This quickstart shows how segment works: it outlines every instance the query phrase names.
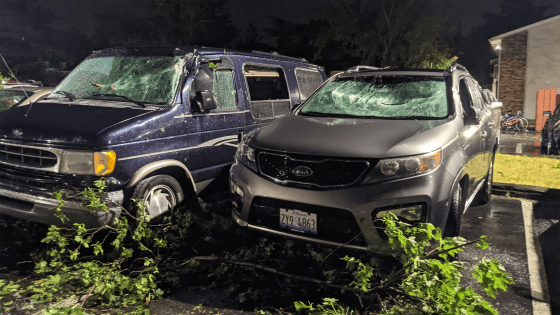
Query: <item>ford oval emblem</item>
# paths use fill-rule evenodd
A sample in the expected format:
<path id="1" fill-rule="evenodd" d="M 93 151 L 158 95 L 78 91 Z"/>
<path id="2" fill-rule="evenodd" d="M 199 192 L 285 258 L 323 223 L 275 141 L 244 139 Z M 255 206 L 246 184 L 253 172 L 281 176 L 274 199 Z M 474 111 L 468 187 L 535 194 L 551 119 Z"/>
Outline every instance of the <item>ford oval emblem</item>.
<path id="1" fill-rule="evenodd" d="M 12 134 L 15 136 L 21 136 L 23 133 L 22 129 L 18 128 L 19 129 L 13 129 Z"/>
<path id="2" fill-rule="evenodd" d="M 292 172 L 294 175 L 302 177 L 306 176 L 310 176 L 314 173 L 313 172 L 309 167 L 303 166 L 298 166 L 293 169 Z"/>

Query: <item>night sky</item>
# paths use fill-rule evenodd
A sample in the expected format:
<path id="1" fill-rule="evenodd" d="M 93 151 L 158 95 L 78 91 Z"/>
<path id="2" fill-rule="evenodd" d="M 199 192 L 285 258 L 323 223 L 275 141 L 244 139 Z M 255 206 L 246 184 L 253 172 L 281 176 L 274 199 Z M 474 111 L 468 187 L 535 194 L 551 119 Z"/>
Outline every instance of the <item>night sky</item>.
<path id="1" fill-rule="evenodd" d="M 489 61 L 494 57 L 487 39 L 492 37 L 556 15 L 560 15 L 560 0 L 531 0 L 517 1 L 523 6 L 527 7 L 522 18 L 515 16 L 504 16 L 500 4 L 509 0 L 428 0 L 428 6 L 424 9 L 430 13 L 443 13 L 448 19 L 449 28 L 447 32 L 452 46 L 459 59 L 482 84 L 490 84 L 489 74 L 492 70 Z M 147 16 L 148 10 L 143 1 L 133 0 L 106 0 L 86 1 L 64 0 L 27 0 L 33 3 L 38 3 L 51 11 L 51 21 L 45 21 L 44 25 L 60 31 L 76 31 L 91 36 L 98 30 L 119 17 L 132 17 L 141 21 Z M 247 30 L 249 23 L 255 25 L 263 41 L 274 46 L 274 40 L 266 34 L 265 29 L 270 26 L 269 16 L 273 15 L 297 22 L 304 22 L 316 16 L 328 0 L 229 0 L 224 9 L 231 15 L 233 23 L 238 29 L 240 35 Z M 1 9 L 7 3 L 20 0 L 0 0 L 0 34 L 21 28 L 22 19 L 15 20 L 10 16 L 15 13 Z M 7 55 L 7 51 L 0 51 L 0 54 Z M 35 20 L 35 25 L 42 22 Z"/>

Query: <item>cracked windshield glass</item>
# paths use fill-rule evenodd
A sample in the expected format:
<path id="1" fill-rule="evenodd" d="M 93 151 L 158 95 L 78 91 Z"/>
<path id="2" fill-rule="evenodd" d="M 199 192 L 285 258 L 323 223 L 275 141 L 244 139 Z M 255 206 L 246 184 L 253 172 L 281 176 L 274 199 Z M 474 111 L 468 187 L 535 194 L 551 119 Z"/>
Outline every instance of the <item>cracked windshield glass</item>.
<path id="1" fill-rule="evenodd" d="M 340 78 L 327 84 L 305 104 L 300 113 L 306 115 L 333 116 L 355 116 L 359 117 L 412 119 L 419 118 L 445 118 L 448 114 L 448 105 L 445 79 L 441 77 L 423 76 L 359 76 Z"/>
<path id="2" fill-rule="evenodd" d="M 87 59 L 83 62 L 60 84 L 51 96 L 62 98 L 70 96 L 78 98 L 90 98 L 95 99 L 99 98 L 129 101 L 141 103 L 158 104 L 169 104 L 173 97 L 182 73 L 185 58 L 178 56 L 111 56 Z"/>
<path id="3" fill-rule="evenodd" d="M 2 111 L 6 110 L 10 108 L 14 105 L 18 103 L 27 97 L 23 91 L 5 90 L 0 90 L 0 111 Z M 32 94 L 34 93 L 28 92 L 28 94 Z"/>

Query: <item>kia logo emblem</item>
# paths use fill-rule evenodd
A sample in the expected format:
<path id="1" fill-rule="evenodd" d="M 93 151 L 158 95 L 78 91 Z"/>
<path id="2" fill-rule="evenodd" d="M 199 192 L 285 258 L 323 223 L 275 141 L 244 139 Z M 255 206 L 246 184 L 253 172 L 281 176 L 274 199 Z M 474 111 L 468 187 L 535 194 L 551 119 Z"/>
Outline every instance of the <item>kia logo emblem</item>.
<path id="1" fill-rule="evenodd" d="M 292 172 L 294 175 L 302 177 L 306 176 L 310 176 L 314 173 L 313 172 L 309 167 L 303 166 L 298 166 L 293 169 Z"/>
<path id="2" fill-rule="evenodd" d="M 14 129 L 12 132 L 13 135 L 16 136 L 21 136 L 23 133 L 22 129 Z"/>

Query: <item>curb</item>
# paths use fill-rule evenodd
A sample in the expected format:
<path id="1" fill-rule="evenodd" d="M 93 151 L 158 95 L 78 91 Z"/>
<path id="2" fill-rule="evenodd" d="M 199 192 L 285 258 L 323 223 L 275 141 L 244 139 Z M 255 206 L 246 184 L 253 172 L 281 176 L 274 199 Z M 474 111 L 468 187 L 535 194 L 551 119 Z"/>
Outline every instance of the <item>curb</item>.
<path id="1" fill-rule="evenodd" d="M 523 185 L 519 185 L 506 183 L 502 183 L 494 182 L 492 191 L 493 195 L 514 197 L 528 199 L 541 202 L 548 202 L 560 204 L 560 190 L 558 189 L 547 188 L 535 186 Z"/>

